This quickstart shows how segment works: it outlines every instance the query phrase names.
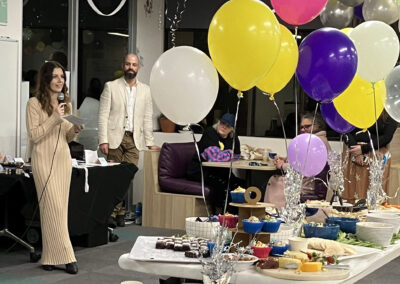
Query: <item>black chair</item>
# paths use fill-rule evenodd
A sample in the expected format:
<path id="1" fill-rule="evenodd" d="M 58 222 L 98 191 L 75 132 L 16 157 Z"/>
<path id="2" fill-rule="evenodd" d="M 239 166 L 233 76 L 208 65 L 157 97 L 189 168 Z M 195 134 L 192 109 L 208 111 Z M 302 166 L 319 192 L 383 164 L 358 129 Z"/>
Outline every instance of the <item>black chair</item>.
<path id="1" fill-rule="evenodd" d="M 20 244 L 30 251 L 30 262 L 36 262 L 40 259 L 41 255 L 35 251 L 35 248 L 17 236 L 9 230 L 8 224 L 9 220 L 8 215 L 9 211 L 8 206 L 8 196 L 10 192 L 14 187 L 15 184 L 21 181 L 22 177 L 15 175 L 9 175 L 1 174 L 1 178 L 2 182 L 0 182 L 0 196 L 2 196 L 2 200 L 4 211 L 4 223 L 3 228 L 0 232 L 0 237 L 2 236 L 7 237 L 11 239 Z"/>

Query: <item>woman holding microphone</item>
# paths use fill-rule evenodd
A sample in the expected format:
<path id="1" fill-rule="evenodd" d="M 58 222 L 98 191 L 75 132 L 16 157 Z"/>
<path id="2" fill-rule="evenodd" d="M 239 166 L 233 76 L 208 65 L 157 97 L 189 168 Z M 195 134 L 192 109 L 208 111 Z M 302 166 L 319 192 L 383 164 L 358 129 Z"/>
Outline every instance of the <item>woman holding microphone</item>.
<path id="1" fill-rule="evenodd" d="M 26 112 L 27 131 L 30 141 L 32 170 L 39 203 L 42 234 L 42 253 L 41 262 L 44 270 L 52 270 L 57 265 L 66 264 L 66 273 L 76 274 L 78 270 L 76 260 L 69 236 L 68 229 L 68 203 L 72 166 L 71 158 L 68 144 L 83 127 L 78 125 L 74 125 L 62 118 L 63 115 L 71 113 L 71 108 L 65 82 L 65 71 L 59 63 L 50 60 L 42 66 L 39 72 L 39 83 L 35 96 L 28 101 Z M 58 100 L 63 94 L 65 98 L 63 102 Z"/>

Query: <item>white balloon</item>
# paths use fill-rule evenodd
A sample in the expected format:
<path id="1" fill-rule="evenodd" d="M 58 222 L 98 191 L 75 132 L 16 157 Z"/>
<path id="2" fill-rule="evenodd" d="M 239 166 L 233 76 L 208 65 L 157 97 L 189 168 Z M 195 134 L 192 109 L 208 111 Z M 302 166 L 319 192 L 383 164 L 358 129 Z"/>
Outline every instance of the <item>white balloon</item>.
<path id="1" fill-rule="evenodd" d="M 357 75 L 369 82 L 376 82 L 384 79 L 394 67 L 399 57 L 399 40 L 394 29 L 387 24 L 379 21 L 367 21 L 354 28 L 349 34 L 356 47 L 358 58 L 358 62 Z"/>
<path id="2" fill-rule="evenodd" d="M 392 118 L 398 122 L 400 122 L 400 66 L 396 66 L 389 74 L 385 80 L 386 92 L 386 96 L 381 97 L 384 103 L 384 106 L 387 112 Z"/>
<path id="3" fill-rule="evenodd" d="M 362 9 L 362 13 L 365 21 L 375 20 L 384 22 L 390 25 L 398 20 L 399 16 L 397 0 L 365 0 Z"/>
<path id="4" fill-rule="evenodd" d="M 346 6 L 337 0 L 329 0 L 325 7 L 323 9 L 320 14 L 320 19 L 322 24 L 327 27 L 333 27 L 339 29 L 346 27 L 349 25 L 353 18 L 354 12 L 354 8 Z"/>
<path id="5" fill-rule="evenodd" d="M 338 1 L 345 5 L 351 7 L 355 7 L 361 4 L 364 0 L 340 0 Z"/>
<path id="6" fill-rule="evenodd" d="M 159 57 L 153 66 L 150 77 L 150 85 L 152 97 L 160 111 L 169 119 L 179 125 L 185 125 L 191 123 L 197 123 L 203 119 L 209 112 L 216 101 L 219 84 L 218 74 L 210 58 L 200 50 L 189 46 L 180 46 L 168 50 Z"/>

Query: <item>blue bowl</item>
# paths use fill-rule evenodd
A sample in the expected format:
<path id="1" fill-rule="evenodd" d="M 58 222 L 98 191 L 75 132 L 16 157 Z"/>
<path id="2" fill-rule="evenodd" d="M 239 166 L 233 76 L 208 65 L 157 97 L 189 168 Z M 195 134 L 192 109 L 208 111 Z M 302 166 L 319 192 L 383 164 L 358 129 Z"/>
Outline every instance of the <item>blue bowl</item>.
<path id="1" fill-rule="evenodd" d="M 263 222 L 250 222 L 246 220 L 242 220 L 243 225 L 243 229 L 246 233 L 250 233 L 253 234 L 258 233 L 262 230 L 263 226 Z"/>
<path id="2" fill-rule="evenodd" d="M 278 231 L 281 223 L 281 219 L 280 221 L 279 219 L 275 221 L 277 222 L 271 222 L 264 220 L 263 221 L 263 226 L 262 231 L 265 232 L 274 233 Z"/>
<path id="3" fill-rule="evenodd" d="M 287 251 L 289 248 L 289 244 L 287 244 L 284 246 L 276 246 L 272 244 L 271 243 L 272 247 L 272 250 L 270 251 L 270 255 L 283 255 L 285 251 Z"/>
<path id="4" fill-rule="evenodd" d="M 315 224 L 308 223 L 303 226 L 305 237 L 308 238 L 314 237 L 328 239 L 332 240 L 336 240 L 339 232 L 340 226 L 335 224 L 324 224 L 321 227 Z"/>
<path id="5" fill-rule="evenodd" d="M 207 245 L 210 255 L 212 254 L 215 246 L 215 243 L 207 241 Z"/>
<path id="6" fill-rule="evenodd" d="M 306 217 L 309 217 L 314 215 L 318 212 L 319 208 L 306 207 Z"/>
<path id="7" fill-rule="evenodd" d="M 340 230 L 343 232 L 347 233 L 351 233 L 355 234 L 356 232 L 356 223 L 360 221 L 356 218 L 336 217 L 329 217 L 327 218 L 326 219 L 326 223 L 331 224 L 335 224 L 340 226 Z"/>
<path id="8" fill-rule="evenodd" d="M 269 157 L 270 159 L 274 159 L 274 157 L 278 154 L 276 153 L 269 153 Z"/>
<path id="9" fill-rule="evenodd" d="M 210 255 L 212 254 L 215 247 L 215 243 L 213 242 L 207 241 L 207 245 Z M 224 245 L 224 248 L 226 251 L 227 247 L 229 247 L 230 243 L 230 242 L 231 241 L 227 241 Z"/>
<path id="10" fill-rule="evenodd" d="M 240 192 L 230 192 L 233 204 L 234 203 L 246 203 L 245 197 L 244 193 Z"/>

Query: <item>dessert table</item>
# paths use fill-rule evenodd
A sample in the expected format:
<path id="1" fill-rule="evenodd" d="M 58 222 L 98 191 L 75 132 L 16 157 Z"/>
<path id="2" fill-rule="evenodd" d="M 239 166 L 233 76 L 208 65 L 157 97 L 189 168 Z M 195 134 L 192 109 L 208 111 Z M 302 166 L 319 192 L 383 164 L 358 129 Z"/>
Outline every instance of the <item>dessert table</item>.
<path id="1" fill-rule="evenodd" d="M 301 281 L 278 279 L 259 273 L 254 268 L 233 274 L 230 283 L 276 283 L 280 284 L 287 283 L 325 283 L 329 284 L 334 283 L 354 283 L 368 275 L 394 259 L 400 256 L 400 243 L 398 240 L 397 243 L 388 247 L 384 250 L 372 249 L 368 248 L 358 247 L 363 253 L 355 257 L 347 258 L 341 261 L 342 264 L 349 264 L 351 268 L 349 277 L 343 280 L 327 281 Z M 156 275 L 162 278 L 174 277 L 181 278 L 202 280 L 201 268 L 201 264 L 169 262 L 160 262 L 155 259 L 148 261 L 135 260 L 136 256 L 131 254 L 137 250 L 133 247 L 131 253 L 127 253 L 120 256 L 118 263 L 122 269 Z"/>

